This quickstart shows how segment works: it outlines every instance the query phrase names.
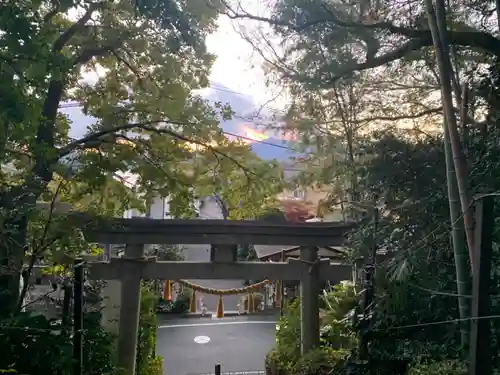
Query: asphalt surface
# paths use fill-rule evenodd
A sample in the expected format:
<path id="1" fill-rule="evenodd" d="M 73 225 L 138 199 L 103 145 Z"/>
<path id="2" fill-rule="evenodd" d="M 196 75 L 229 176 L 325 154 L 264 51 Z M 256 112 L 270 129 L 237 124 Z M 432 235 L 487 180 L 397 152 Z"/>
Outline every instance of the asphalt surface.
<path id="1" fill-rule="evenodd" d="M 215 365 L 220 363 L 222 374 L 241 375 L 263 375 L 265 357 L 275 342 L 275 326 L 276 318 L 269 316 L 254 316 L 248 317 L 240 316 L 220 319 L 212 318 L 186 318 L 174 320 L 170 319 L 159 323 L 157 339 L 157 354 L 164 358 L 164 375 L 190 375 L 213 374 Z"/>
<path id="2" fill-rule="evenodd" d="M 186 260 L 191 261 L 210 261 L 210 245 L 184 245 L 184 255 Z M 243 280 L 188 280 L 191 282 L 199 285 L 219 289 L 227 289 L 243 287 Z M 205 305 L 209 312 L 215 313 L 219 296 L 211 295 L 197 295 L 197 307 L 199 312 L 201 312 L 201 308 L 199 298 L 203 296 L 203 304 Z M 232 295 L 230 296 L 225 296 L 223 300 L 225 311 L 237 311 L 238 309 L 237 305 L 241 301 L 242 295 Z"/>
<path id="3" fill-rule="evenodd" d="M 219 319 L 215 318 L 192 318 L 168 319 L 160 322 L 157 337 L 157 354 L 164 358 L 164 375 L 204 375 L 213 374 L 215 365 L 220 363 L 222 375 L 263 375 L 265 357 L 275 342 L 275 326 L 276 318 L 272 316 L 237 316 Z M 191 261 L 210 261 L 210 245 L 185 245 L 184 250 L 185 259 Z M 243 280 L 189 280 L 196 284 L 219 289 L 239 288 L 243 286 Z M 199 297 L 203 297 L 203 303 L 209 312 L 215 313 L 219 296 L 198 294 L 197 299 L 197 309 L 201 312 Z M 224 297 L 224 311 L 237 311 L 242 295 Z"/>

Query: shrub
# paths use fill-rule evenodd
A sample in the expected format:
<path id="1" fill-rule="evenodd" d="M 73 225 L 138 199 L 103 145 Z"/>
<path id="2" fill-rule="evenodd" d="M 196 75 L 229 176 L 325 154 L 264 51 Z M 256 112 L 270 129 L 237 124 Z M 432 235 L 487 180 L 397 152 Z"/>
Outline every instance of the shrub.
<path id="1" fill-rule="evenodd" d="M 162 375 L 163 373 L 163 358 L 159 356 L 153 356 L 148 358 L 146 366 L 145 365 L 140 373 L 142 375 Z"/>
<path id="2" fill-rule="evenodd" d="M 0 368 L 16 370 L 18 372 L 26 374 L 38 373 L 49 374 L 65 371 L 71 368 L 71 342 L 69 336 L 61 333 L 61 326 L 52 326 L 47 318 L 38 314 L 22 313 L 7 322 L 5 320 L 1 322 L 0 337 Z"/>
<path id="3" fill-rule="evenodd" d="M 300 339 L 301 335 L 300 326 L 300 300 L 297 298 L 294 302 L 290 303 L 287 308 L 283 317 L 282 316 L 278 322 L 277 327 L 276 337 L 277 349 L 286 356 L 292 358 L 298 358 L 300 355 Z"/>
<path id="4" fill-rule="evenodd" d="M 333 320 L 328 324 L 322 327 L 320 333 L 321 345 L 328 346 L 337 349 L 352 349 L 357 345 L 358 341 L 358 337 L 354 331 L 347 323 L 345 320 Z"/>
<path id="5" fill-rule="evenodd" d="M 293 375 L 323 375 L 340 373 L 343 369 L 345 361 L 349 352 L 347 351 L 334 349 L 329 347 L 319 347 L 310 351 L 300 358 L 293 367 L 292 372 Z"/>
<path id="6" fill-rule="evenodd" d="M 15 371 L 20 374 L 46 374 L 71 373 L 73 358 L 72 343 L 69 331 L 64 329 L 60 322 L 51 321 L 42 315 L 27 312 L 19 314 L 11 319 L 2 321 L 0 329 L 0 368 Z M 83 347 L 84 361 L 84 375 L 98 375 L 110 373 L 115 370 L 113 363 L 114 350 L 113 337 L 100 327 L 99 316 L 98 312 L 84 315 L 84 326 L 85 330 Z"/>
<path id="7" fill-rule="evenodd" d="M 192 293 L 192 289 L 184 287 L 182 291 L 178 293 L 175 300 L 166 302 L 161 298 L 158 308 L 160 309 L 157 311 L 164 313 L 169 313 L 180 314 L 188 312 L 189 310 L 190 301 Z"/>
<path id="8" fill-rule="evenodd" d="M 106 331 L 101 325 L 101 316 L 100 312 L 93 312 L 85 315 L 83 325 L 85 330 L 84 339 L 84 374 L 88 375 L 93 374 L 99 375 L 111 372 L 115 370 L 115 339 L 114 335 Z"/>
<path id="9" fill-rule="evenodd" d="M 192 291 L 190 288 L 184 287 L 182 291 L 178 294 L 173 304 L 171 311 L 173 313 L 185 313 L 189 311 L 190 301 L 190 300 L 192 296 Z"/>
<path id="10" fill-rule="evenodd" d="M 331 286 L 323 291 L 323 295 L 320 301 L 320 305 L 322 312 L 322 319 L 326 325 L 332 320 L 340 320 L 345 318 L 357 305 L 358 301 L 355 286 L 352 282 L 342 282 L 342 283 Z"/>
<path id="11" fill-rule="evenodd" d="M 266 375 L 286 375 L 291 374 L 294 363 L 293 359 L 284 355 L 278 348 L 273 348 L 267 355 L 265 361 L 265 365 Z"/>
<path id="12" fill-rule="evenodd" d="M 139 324 L 139 333 L 137 345 L 137 362 L 136 366 L 138 375 L 162 375 L 162 358 L 155 356 L 157 324 L 156 317 L 156 309 L 157 297 L 153 286 L 148 284 L 144 283 L 142 287 L 140 319 Z"/>
<path id="13" fill-rule="evenodd" d="M 288 375 L 331 374 L 340 373 L 343 369 L 350 349 L 354 347 L 357 341 L 356 336 L 351 328 L 349 316 L 357 302 L 356 294 L 353 283 L 345 283 L 334 286 L 324 293 L 322 300 L 323 306 L 320 316 L 322 317 L 321 346 L 301 357 L 300 348 L 301 331 L 300 326 L 300 302 L 299 298 L 289 304 L 283 317 L 281 317 L 277 325 L 276 340 L 276 348 L 271 351 L 266 359 L 266 370 L 269 375 Z"/>
<path id="14" fill-rule="evenodd" d="M 317 375 L 336 374 L 341 372 L 347 357 L 349 351 L 338 350 L 327 347 L 320 347 L 312 350 L 302 357 L 291 357 L 283 353 L 277 347 L 271 350 L 266 357 L 265 366 L 267 375 Z"/>
<path id="15" fill-rule="evenodd" d="M 324 308 L 320 311 L 321 323 L 321 344 L 325 346 L 329 346 L 336 349 L 347 348 L 353 348 L 357 342 L 357 336 L 351 326 L 351 321 L 348 316 L 353 310 L 357 302 L 356 294 L 352 283 L 344 283 L 334 286 L 324 293 L 322 300 Z M 287 308 L 284 316 L 279 320 L 277 334 L 276 334 L 278 349 L 294 357 L 300 356 L 300 300 L 298 297 L 295 301 L 291 302 Z"/>
<path id="16" fill-rule="evenodd" d="M 437 361 L 425 362 L 414 366 L 410 368 L 408 375 L 467 375 L 467 366 L 462 362 L 455 360 L 446 360 L 442 361 Z"/>

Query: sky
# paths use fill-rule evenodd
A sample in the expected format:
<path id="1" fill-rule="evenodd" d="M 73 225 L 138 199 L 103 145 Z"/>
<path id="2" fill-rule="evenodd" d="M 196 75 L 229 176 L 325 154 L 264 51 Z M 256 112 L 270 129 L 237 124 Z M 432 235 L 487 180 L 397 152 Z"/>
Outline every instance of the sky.
<path id="1" fill-rule="evenodd" d="M 258 118 L 247 124 L 240 122 L 236 129 L 230 129 L 241 135 L 260 141 L 279 138 L 283 137 L 273 132 L 265 131 L 261 123 L 272 116 L 281 115 L 286 107 L 287 98 L 282 89 L 266 85 L 266 76 L 263 66 L 264 60 L 248 41 L 243 38 L 239 31 L 243 28 L 248 35 L 256 28 L 266 28 L 265 24 L 249 20 L 233 20 L 221 14 L 218 21 L 218 30 L 209 36 L 206 41 L 208 50 L 217 57 L 212 69 L 210 79 L 212 89 L 205 90 L 204 94 L 211 98 L 229 102 L 237 116 L 258 113 Z M 267 0 L 241 0 L 241 6 L 243 10 L 253 15 L 266 16 L 268 7 Z M 267 149 L 272 146 L 264 146 L 260 148 Z M 228 95 L 219 95 L 225 91 Z M 256 133 L 254 128 L 258 128 Z"/>
<path id="2" fill-rule="evenodd" d="M 262 124 L 273 116 L 282 114 L 286 104 L 286 99 L 280 88 L 271 88 L 266 86 L 266 77 L 263 67 L 263 60 L 248 42 L 242 38 L 238 31 L 243 26 L 247 32 L 263 25 L 249 20 L 232 20 L 222 14 L 218 21 L 218 28 L 216 32 L 208 36 L 206 41 L 209 52 L 214 54 L 216 58 L 210 76 L 211 88 L 200 90 L 199 94 L 211 101 L 219 101 L 230 104 L 235 114 L 234 118 L 221 124 L 224 131 L 235 134 L 257 141 L 266 141 L 272 145 L 255 142 L 255 152 L 265 159 L 281 158 L 288 158 L 288 152 L 282 147 L 273 147 L 272 144 L 282 145 L 282 135 L 264 130 Z M 68 115 L 73 122 L 70 133 L 73 138 L 80 138 L 85 134 L 87 126 L 93 123 L 93 119 L 83 115 L 78 105 L 70 104 L 63 104 L 61 110 Z M 242 8 L 250 14 L 265 15 L 267 7 L 265 2 L 271 0 L 241 0 Z M 87 76 L 84 80 L 93 80 L 98 77 Z"/>
<path id="3" fill-rule="evenodd" d="M 273 100 L 280 91 L 266 87 L 266 78 L 262 66 L 263 60 L 248 42 L 242 38 L 238 32 L 239 28 L 243 26 L 247 30 L 257 27 L 257 23 L 249 20 L 232 20 L 225 16 L 220 16 L 218 23 L 219 27 L 217 31 L 207 37 L 207 47 L 210 52 L 216 55 L 217 59 L 212 69 L 211 78 L 212 82 L 219 83 L 232 90 L 248 95 L 254 102 L 257 107 L 271 100 L 270 107 L 280 109 L 284 108 L 286 100 L 282 95 L 279 99 Z M 263 0 L 245 0 L 242 2 L 245 10 L 252 14 L 260 15 L 266 12 Z"/>

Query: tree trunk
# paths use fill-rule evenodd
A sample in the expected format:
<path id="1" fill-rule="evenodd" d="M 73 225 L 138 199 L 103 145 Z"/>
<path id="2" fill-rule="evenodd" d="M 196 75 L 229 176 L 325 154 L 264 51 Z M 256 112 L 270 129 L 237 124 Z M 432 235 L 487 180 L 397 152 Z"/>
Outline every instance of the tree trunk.
<path id="1" fill-rule="evenodd" d="M 26 240 L 30 215 L 36 208 L 36 202 L 52 180 L 53 176 L 52 168 L 58 159 L 54 143 L 55 133 L 55 124 L 59 105 L 64 89 L 64 84 L 61 80 L 55 79 L 49 83 L 48 90 L 39 122 L 36 139 L 31 150 L 34 160 L 34 165 L 22 185 L 15 186 L 8 190 L 0 193 L 0 211 L 3 230 L 0 234 L 0 315 L 8 315 L 13 313 L 17 310 L 20 294 L 19 285 L 26 249 Z"/>
<path id="2" fill-rule="evenodd" d="M 350 202 L 359 202 L 361 199 L 359 192 L 358 184 L 358 180 L 356 168 L 356 163 L 355 154 L 353 128 L 346 124 L 345 129 L 345 136 L 347 144 L 347 149 L 349 168 L 349 182 L 348 198 Z M 355 210 L 351 210 L 352 219 L 359 220 L 359 213 Z"/>
<path id="3" fill-rule="evenodd" d="M 465 229 L 471 265 L 473 265 L 474 237 L 474 227 L 473 218 L 471 214 L 471 202 L 468 191 L 466 166 L 457 126 L 457 121 L 453 105 L 452 96 L 452 89 L 450 79 L 450 73 L 452 69 L 447 46 L 442 43 L 437 24 L 432 0 L 426 0 L 426 9 L 436 55 L 436 59 L 439 71 L 442 98 L 445 115 L 445 121 L 449 136 L 459 195 L 460 197 L 461 209 L 464 219 Z"/>
<path id="4" fill-rule="evenodd" d="M 0 233 L 0 260 L 1 264 L 0 281 L 0 316 L 8 315 L 16 311 L 20 293 L 19 287 L 24 258 L 28 223 L 28 214 L 29 206 L 26 202 L 28 197 L 27 194 L 20 195 L 15 193 L 18 189 L 14 188 L 12 194 L 3 194 L 0 200 L 0 205 L 2 212 L 2 233 Z"/>
<path id="5" fill-rule="evenodd" d="M 464 231 L 463 222 L 461 219 L 461 211 L 456 178 L 454 169 L 448 130 L 444 125 L 444 145 L 446 166 L 448 194 L 450 216 L 452 228 L 451 232 L 451 236 L 454 255 L 456 271 L 456 278 L 458 298 L 459 315 L 460 319 L 466 319 L 469 315 L 469 301 L 466 296 L 469 294 L 468 282 L 469 276 L 469 266 L 467 256 L 466 245 L 464 239 Z M 461 322 L 461 344 L 464 349 L 469 344 L 469 331 L 467 321 Z"/>

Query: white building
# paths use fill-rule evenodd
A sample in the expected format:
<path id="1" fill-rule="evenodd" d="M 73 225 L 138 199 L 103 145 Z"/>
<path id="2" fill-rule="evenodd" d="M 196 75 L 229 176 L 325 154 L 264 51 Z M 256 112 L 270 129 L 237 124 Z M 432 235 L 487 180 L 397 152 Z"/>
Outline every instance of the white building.
<path id="1" fill-rule="evenodd" d="M 199 199 L 194 205 L 197 213 L 197 217 L 201 219 L 227 219 L 229 212 L 226 206 L 218 195 L 214 195 Z M 124 214 L 124 218 L 141 217 L 148 217 L 154 219 L 173 219 L 169 212 L 169 207 L 168 198 L 157 197 L 153 202 L 148 213 L 142 213 L 134 209 L 127 210 Z"/>

